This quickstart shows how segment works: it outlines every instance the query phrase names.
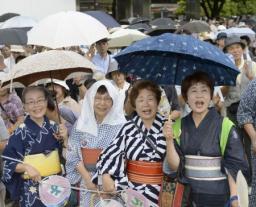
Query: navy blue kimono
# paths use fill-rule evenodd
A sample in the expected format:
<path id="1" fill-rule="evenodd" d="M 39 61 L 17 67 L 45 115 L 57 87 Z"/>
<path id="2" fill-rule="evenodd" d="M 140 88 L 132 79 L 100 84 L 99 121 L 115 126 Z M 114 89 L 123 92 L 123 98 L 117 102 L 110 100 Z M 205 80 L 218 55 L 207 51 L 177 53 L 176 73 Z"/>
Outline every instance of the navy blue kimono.
<path id="1" fill-rule="evenodd" d="M 29 155 L 41 153 L 48 153 L 56 149 L 60 149 L 60 142 L 52 135 L 57 131 L 57 126 L 54 122 L 50 121 L 45 117 L 42 127 L 38 126 L 28 115 L 23 124 L 20 125 L 11 136 L 7 145 L 3 153 L 3 155 L 23 161 L 24 160 L 24 156 Z M 6 159 L 4 160 L 3 175 L 2 179 L 13 200 L 19 200 L 20 206 L 25 207 L 44 207 L 43 203 L 39 200 L 38 186 L 39 182 L 35 182 L 30 179 L 24 180 L 21 173 L 16 173 L 15 170 L 18 162 L 12 161 Z"/>
<path id="2" fill-rule="evenodd" d="M 245 175 L 248 175 L 248 165 L 244 152 L 242 142 L 237 132 L 235 127 L 232 128 L 229 134 L 228 140 L 224 156 L 221 155 L 220 143 L 220 139 L 221 129 L 223 119 L 214 108 L 211 108 L 199 125 L 200 126 L 196 127 L 191 113 L 182 119 L 181 147 L 182 155 L 197 155 L 213 157 L 218 157 L 222 156 L 222 172 L 225 173 L 224 168 L 228 170 L 232 177 L 236 180 L 237 173 L 240 169 Z M 198 207 L 204 206 L 211 207 L 220 207 L 225 205 L 229 198 L 229 187 L 227 179 L 218 181 L 211 181 L 195 180 L 189 179 L 189 183 L 192 189 L 192 199 Z"/>

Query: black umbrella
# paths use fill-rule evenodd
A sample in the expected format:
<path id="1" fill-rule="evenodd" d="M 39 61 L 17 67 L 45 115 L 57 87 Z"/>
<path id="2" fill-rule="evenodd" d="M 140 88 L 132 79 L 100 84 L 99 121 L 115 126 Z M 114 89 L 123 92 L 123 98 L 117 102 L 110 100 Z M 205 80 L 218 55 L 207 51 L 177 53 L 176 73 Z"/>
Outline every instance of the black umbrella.
<path id="1" fill-rule="evenodd" d="M 138 17 L 134 19 L 132 19 L 131 24 L 131 25 L 141 23 L 148 23 L 151 21 L 146 17 Z"/>
<path id="2" fill-rule="evenodd" d="M 0 16 L 0 22 L 3 22 L 13 17 L 18 16 L 21 14 L 13 13 L 6 13 Z"/>
<path id="3" fill-rule="evenodd" d="M 145 33 L 148 35 L 152 36 L 156 36 L 160 35 L 164 33 L 174 33 L 176 29 L 177 28 L 161 25 L 159 26 L 153 26 L 152 29 L 149 30 Z"/>
<path id="4" fill-rule="evenodd" d="M 85 12 L 85 13 L 95 18 L 107 27 L 107 28 L 120 27 L 120 25 L 112 16 L 108 14 L 103 11 L 89 11 Z"/>
<path id="5" fill-rule="evenodd" d="M 149 23 L 152 25 L 159 26 L 168 26 L 174 28 L 175 28 L 176 22 L 174 21 L 170 18 L 158 18 L 153 20 Z"/>
<path id="6" fill-rule="evenodd" d="M 150 25 L 145 23 L 136 23 L 138 24 L 133 24 L 128 26 L 127 28 L 131 29 L 135 29 L 141 31 L 142 32 L 146 32 L 152 29 Z"/>
<path id="7" fill-rule="evenodd" d="M 0 44 L 3 45 L 26 45 L 27 43 L 27 32 L 32 28 L 8 28 L 4 29 L 0 29 Z"/>
<path id="8" fill-rule="evenodd" d="M 152 36 L 156 36 L 160 35 L 164 33 L 173 33 L 176 29 L 176 24 L 172 19 L 168 18 L 158 18 L 152 21 L 151 20 L 152 29 L 148 31 L 147 32 L 148 35 Z"/>

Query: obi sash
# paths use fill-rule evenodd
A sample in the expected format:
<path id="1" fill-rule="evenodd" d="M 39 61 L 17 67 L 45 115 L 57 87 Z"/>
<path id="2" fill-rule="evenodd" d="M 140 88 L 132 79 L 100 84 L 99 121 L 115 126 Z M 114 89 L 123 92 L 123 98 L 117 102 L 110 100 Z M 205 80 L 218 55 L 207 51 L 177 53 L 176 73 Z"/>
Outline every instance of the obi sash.
<path id="1" fill-rule="evenodd" d="M 25 156 L 23 162 L 30 165 L 39 171 L 40 175 L 43 177 L 44 177 L 60 173 L 61 171 L 61 167 L 58 150 L 57 149 L 47 154 L 42 154 L 44 153 L 29 155 Z M 23 174 L 23 178 L 25 179 L 29 179 L 29 176 L 25 173 Z"/>
<path id="2" fill-rule="evenodd" d="M 223 180 L 227 178 L 226 175 L 221 172 L 221 161 L 222 157 L 214 157 L 200 156 L 186 155 L 185 158 L 185 174 L 188 178 L 196 180 L 204 180 L 208 181 Z"/>
<path id="3" fill-rule="evenodd" d="M 162 163 L 163 162 L 157 162 L 141 161 L 127 160 L 127 173 L 129 181 L 141 184 L 157 184 L 155 185 L 161 184 L 163 176 Z"/>
<path id="4" fill-rule="evenodd" d="M 102 151 L 102 149 L 96 148 L 81 148 L 82 156 L 83 158 L 83 162 L 87 170 L 91 171 L 95 171 L 96 169 L 96 164 L 99 157 Z"/>

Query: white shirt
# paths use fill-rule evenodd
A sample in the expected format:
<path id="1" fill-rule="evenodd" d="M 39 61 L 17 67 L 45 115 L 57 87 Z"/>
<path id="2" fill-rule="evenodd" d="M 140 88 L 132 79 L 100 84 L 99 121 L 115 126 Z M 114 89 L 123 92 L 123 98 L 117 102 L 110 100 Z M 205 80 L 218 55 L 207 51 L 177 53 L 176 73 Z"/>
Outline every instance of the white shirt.
<path id="1" fill-rule="evenodd" d="M 118 97 L 120 105 L 122 105 L 122 107 L 124 106 L 125 94 L 125 92 L 129 89 L 130 85 L 129 83 L 125 81 L 124 85 L 122 89 L 118 87 L 114 81 L 112 79 L 111 82 L 115 87 L 116 88 L 119 95 Z"/>
<path id="2" fill-rule="evenodd" d="M 4 59 L 4 63 L 6 66 L 7 67 L 3 70 L 6 72 L 9 72 L 14 65 L 15 65 L 15 61 L 13 57 L 11 56 L 9 57 Z"/>
<path id="3" fill-rule="evenodd" d="M 92 61 L 95 65 L 96 66 L 96 70 L 101 72 L 105 74 L 107 73 L 109 66 L 109 65 L 111 61 L 112 58 L 108 53 L 106 57 L 102 57 L 98 52 L 92 59 Z"/>

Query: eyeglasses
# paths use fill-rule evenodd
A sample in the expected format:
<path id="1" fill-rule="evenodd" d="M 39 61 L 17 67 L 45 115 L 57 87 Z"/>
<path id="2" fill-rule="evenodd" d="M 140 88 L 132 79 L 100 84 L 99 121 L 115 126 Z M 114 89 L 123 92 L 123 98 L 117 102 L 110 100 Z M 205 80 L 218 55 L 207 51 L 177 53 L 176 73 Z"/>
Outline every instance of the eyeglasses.
<path id="1" fill-rule="evenodd" d="M 44 104 L 46 101 L 46 99 L 39 99 L 37 100 L 31 100 L 25 103 L 27 105 L 30 107 L 37 105 L 41 105 L 40 106 Z"/>

